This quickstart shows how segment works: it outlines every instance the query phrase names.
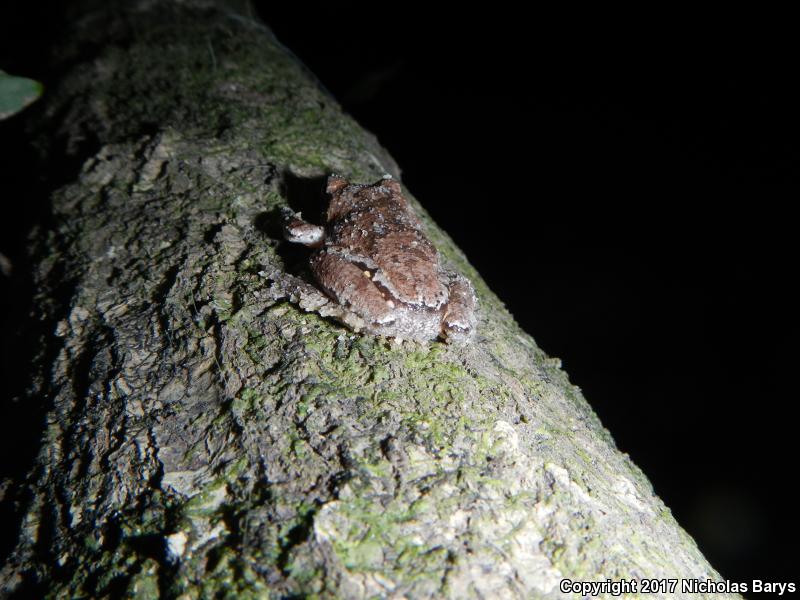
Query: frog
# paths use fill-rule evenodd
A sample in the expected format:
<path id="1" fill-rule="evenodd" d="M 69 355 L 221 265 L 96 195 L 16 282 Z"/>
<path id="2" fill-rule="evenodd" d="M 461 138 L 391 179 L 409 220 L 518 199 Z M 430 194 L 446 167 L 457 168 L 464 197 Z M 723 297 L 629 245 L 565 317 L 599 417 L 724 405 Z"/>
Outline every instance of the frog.
<path id="1" fill-rule="evenodd" d="M 439 253 L 425 233 L 421 222 L 404 194 L 400 182 L 388 175 L 371 184 L 352 183 L 342 176 L 332 174 L 327 179 L 325 190 L 328 200 L 324 224 L 313 224 L 287 207 L 283 213 L 283 235 L 287 242 L 301 244 L 313 249 L 307 264 L 313 279 L 313 286 L 296 277 L 280 278 L 279 287 L 303 308 L 337 320 L 355 331 L 391 338 L 399 342 L 407 339 L 422 342 L 437 340 L 448 343 L 465 343 L 475 334 L 477 299 L 471 280 L 459 273 L 443 267 Z"/>

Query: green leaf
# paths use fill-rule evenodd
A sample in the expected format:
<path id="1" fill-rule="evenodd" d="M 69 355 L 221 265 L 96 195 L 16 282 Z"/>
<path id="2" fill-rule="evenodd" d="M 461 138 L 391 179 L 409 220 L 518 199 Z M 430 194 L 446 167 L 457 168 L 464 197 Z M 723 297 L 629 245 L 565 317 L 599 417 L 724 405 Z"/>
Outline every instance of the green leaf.
<path id="1" fill-rule="evenodd" d="M 35 100 L 42 94 L 43 88 L 42 84 L 37 81 L 25 78 L 12 76 L 0 70 L 0 120 L 4 119 L 20 111 Z"/>

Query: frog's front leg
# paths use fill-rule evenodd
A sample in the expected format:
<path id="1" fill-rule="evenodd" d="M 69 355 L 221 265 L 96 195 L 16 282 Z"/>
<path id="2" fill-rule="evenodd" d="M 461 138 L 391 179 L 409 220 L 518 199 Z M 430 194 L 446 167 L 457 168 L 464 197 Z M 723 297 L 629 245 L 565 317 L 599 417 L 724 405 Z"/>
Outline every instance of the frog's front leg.
<path id="1" fill-rule="evenodd" d="M 475 310 L 476 306 L 476 298 L 473 286 L 469 280 L 459 274 L 451 273 L 449 277 L 448 290 L 448 301 L 442 321 L 442 336 L 448 341 L 462 342 L 468 339 L 475 330 L 476 322 Z"/>
<path id="2" fill-rule="evenodd" d="M 333 318 L 343 323 L 356 332 L 366 328 L 367 324 L 361 317 L 345 307 L 314 286 L 302 279 L 277 269 L 270 272 L 263 272 L 259 274 L 270 282 L 267 292 L 268 297 L 275 301 L 288 300 L 296 304 L 305 311 L 317 313 L 321 316 Z"/>
<path id="3" fill-rule="evenodd" d="M 365 320 L 368 329 L 371 324 L 382 326 L 392 322 L 396 319 L 395 302 L 373 280 L 370 272 L 354 263 L 352 259 L 341 254 L 335 250 L 323 249 L 311 256 L 310 265 L 316 280 L 328 295 L 341 305 Z"/>

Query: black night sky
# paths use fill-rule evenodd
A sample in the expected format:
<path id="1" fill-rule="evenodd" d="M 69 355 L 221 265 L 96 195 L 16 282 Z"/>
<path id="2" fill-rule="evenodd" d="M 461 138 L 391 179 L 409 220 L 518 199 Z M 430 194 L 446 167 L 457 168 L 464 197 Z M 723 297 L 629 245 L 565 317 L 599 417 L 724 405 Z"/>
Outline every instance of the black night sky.
<path id="1" fill-rule="evenodd" d="M 793 581 L 796 576 L 796 450 L 794 332 L 797 181 L 800 175 L 800 98 L 797 87 L 797 40 L 768 28 L 757 33 L 754 25 L 700 24 L 695 15 L 528 14 L 492 4 L 450 11 L 384 4 L 258 2 L 259 15 L 361 124 L 374 133 L 400 164 L 404 182 L 446 232 L 450 234 L 524 328 L 548 354 L 559 357 L 618 444 L 649 477 L 657 491 L 714 566 L 729 580 Z M 31 7 L 14 12 L 0 29 L 0 67 L 36 77 L 55 18 L 39 22 L 31 36 Z M 0 217 L 0 253 L 19 257 L 21 235 L 34 213 L 27 209 L 20 221 Z M 6 167 L 12 154 L 17 168 L 26 152 L 6 139 L 0 144 Z M 3 179 L 24 188 L 24 170 L 3 168 Z M 24 58 L 17 50 L 36 47 Z"/>

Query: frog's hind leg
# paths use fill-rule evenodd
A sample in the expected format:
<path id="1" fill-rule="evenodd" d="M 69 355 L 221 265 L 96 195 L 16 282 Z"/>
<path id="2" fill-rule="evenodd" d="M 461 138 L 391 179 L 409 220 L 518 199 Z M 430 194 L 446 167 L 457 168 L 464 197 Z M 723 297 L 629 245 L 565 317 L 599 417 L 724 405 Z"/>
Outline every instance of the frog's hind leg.
<path id="1" fill-rule="evenodd" d="M 323 250 L 316 253 L 311 259 L 311 269 L 316 279 L 325 292 L 341 305 L 360 316 L 368 323 L 372 323 L 382 326 L 393 322 L 396 317 L 394 310 L 396 304 L 373 281 L 369 270 L 363 269 L 349 259 L 335 252 Z"/>

